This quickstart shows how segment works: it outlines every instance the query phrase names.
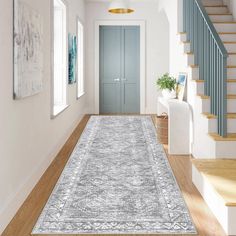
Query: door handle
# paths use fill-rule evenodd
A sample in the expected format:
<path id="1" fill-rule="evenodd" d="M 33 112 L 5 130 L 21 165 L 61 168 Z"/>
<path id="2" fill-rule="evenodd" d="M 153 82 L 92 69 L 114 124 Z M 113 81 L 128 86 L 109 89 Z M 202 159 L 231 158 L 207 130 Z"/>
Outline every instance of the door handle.
<path id="1" fill-rule="evenodd" d="M 125 78 L 120 79 L 123 81 L 127 81 L 127 79 Z"/>
<path id="2" fill-rule="evenodd" d="M 114 79 L 115 82 L 119 82 L 120 80 L 120 78 L 118 78 Z"/>

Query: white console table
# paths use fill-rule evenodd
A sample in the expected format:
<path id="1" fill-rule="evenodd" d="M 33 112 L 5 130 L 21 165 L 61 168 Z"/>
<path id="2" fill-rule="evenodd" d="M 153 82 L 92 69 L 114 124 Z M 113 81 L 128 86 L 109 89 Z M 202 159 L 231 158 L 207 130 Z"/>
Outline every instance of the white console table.
<path id="1" fill-rule="evenodd" d="M 164 112 L 168 114 L 169 121 L 168 124 L 168 150 L 169 154 L 174 155 L 187 155 L 191 153 L 191 149 L 190 148 L 191 144 L 190 137 L 190 109 L 189 104 L 183 101 L 180 101 L 176 99 L 171 99 L 167 100 L 161 97 L 158 98 L 157 109 L 157 115 L 161 115 Z"/>

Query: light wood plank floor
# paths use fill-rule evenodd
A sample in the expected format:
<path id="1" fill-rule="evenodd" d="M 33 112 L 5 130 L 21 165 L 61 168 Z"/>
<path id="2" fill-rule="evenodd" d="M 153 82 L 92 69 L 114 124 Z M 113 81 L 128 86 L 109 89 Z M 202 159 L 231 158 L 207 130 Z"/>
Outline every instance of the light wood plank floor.
<path id="1" fill-rule="evenodd" d="M 90 117 L 88 114 L 82 120 L 57 156 L 28 197 L 24 203 L 1 236 L 29 236 L 38 218 L 60 175 L 71 153 Z M 198 231 L 198 235 L 205 236 L 225 236 L 225 234 L 218 222 L 209 209 L 193 184 L 191 180 L 191 165 L 190 156 L 167 156 L 171 165 L 188 207 L 196 227 Z"/>

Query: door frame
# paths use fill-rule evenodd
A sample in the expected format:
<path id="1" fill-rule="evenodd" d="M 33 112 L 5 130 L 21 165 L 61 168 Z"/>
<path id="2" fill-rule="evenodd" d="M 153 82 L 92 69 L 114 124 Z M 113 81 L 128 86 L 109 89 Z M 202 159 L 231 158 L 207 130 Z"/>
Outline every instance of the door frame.
<path id="1" fill-rule="evenodd" d="M 146 24 L 145 20 L 97 20 L 99 21 L 95 21 L 95 73 L 94 78 L 95 76 L 94 98 L 95 110 L 95 114 L 99 114 L 99 98 L 100 100 L 99 91 L 99 84 L 100 80 L 99 75 L 99 57 L 100 53 L 99 30 L 100 26 L 139 26 L 140 28 L 140 113 L 145 115 L 146 111 Z"/>

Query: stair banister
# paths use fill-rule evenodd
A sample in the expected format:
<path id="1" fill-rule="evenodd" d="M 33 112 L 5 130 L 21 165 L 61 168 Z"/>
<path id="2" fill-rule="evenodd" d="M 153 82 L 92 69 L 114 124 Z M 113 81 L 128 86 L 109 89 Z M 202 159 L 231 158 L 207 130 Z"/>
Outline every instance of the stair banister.
<path id="1" fill-rule="evenodd" d="M 218 34 L 205 9 L 201 1 L 202 0 L 183 0 L 183 23 L 184 31 L 187 35 L 187 41 L 190 41 L 190 46 L 191 50 L 194 54 L 194 61 L 197 66 L 198 64 L 199 72 L 199 79 L 204 80 L 204 95 L 209 96 L 211 105 L 211 113 L 217 116 L 218 134 L 224 137 L 227 136 L 227 60 L 228 54 L 223 43 Z"/>

